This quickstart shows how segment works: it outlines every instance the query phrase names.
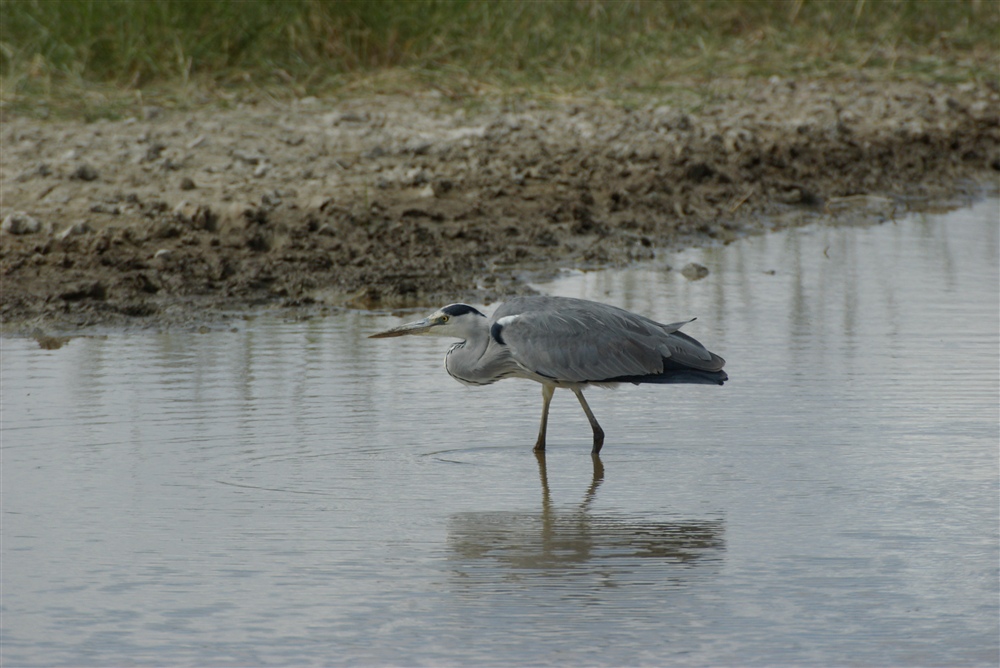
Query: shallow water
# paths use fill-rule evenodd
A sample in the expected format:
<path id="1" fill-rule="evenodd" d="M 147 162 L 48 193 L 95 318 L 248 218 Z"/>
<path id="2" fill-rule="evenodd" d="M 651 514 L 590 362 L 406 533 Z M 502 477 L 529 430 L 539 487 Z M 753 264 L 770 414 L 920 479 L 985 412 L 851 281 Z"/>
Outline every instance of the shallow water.
<path id="1" fill-rule="evenodd" d="M 447 342 L 428 338 L 368 340 L 365 335 L 399 321 L 391 317 L 352 312 L 297 323 L 260 316 L 229 331 L 79 338 L 59 350 L 41 350 L 31 339 L 2 341 L 2 655 L 3 665 L 514 664 L 651 665 L 994 665 L 998 662 L 1000 361 L 999 202 L 992 200 L 945 215 L 920 215 L 880 226 L 794 229 L 713 249 L 691 250 L 627 270 L 567 274 L 540 287 L 548 293 L 605 300 L 668 322 L 698 316 L 685 330 L 728 359 L 726 386 L 647 386 L 591 391 L 587 395 L 608 436 L 599 464 L 590 459 L 589 426 L 571 393 L 555 393 L 547 457 L 539 462 L 531 452 L 540 406 L 539 387 L 519 380 L 471 390 L 456 383 L 440 368 Z M 663 268 L 694 259 L 713 272 L 696 283 Z"/>

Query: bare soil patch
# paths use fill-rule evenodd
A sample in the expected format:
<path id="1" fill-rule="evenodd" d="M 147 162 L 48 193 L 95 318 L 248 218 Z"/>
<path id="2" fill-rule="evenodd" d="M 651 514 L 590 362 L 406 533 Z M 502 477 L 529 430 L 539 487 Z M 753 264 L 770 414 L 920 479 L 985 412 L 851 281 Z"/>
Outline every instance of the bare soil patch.
<path id="1" fill-rule="evenodd" d="M 391 308 L 471 300 L 487 302 L 524 290 L 520 269 L 617 264 L 650 257 L 659 249 L 702 243 L 725 243 L 774 226 L 777 219 L 810 220 L 819 212 L 835 216 L 851 201 L 882 202 L 876 216 L 995 186 L 1000 169 L 1000 95 L 995 84 L 949 85 L 900 81 L 716 82 L 699 101 L 629 108 L 599 100 L 487 102 L 470 109 L 428 94 L 329 101 L 310 99 L 227 110 L 206 107 L 192 111 L 146 110 L 142 118 L 88 123 L 4 118 L 0 172 L 3 219 L 0 310 L 5 332 L 94 326 L 154 327 L 206 323 L 249 308 Z"/>

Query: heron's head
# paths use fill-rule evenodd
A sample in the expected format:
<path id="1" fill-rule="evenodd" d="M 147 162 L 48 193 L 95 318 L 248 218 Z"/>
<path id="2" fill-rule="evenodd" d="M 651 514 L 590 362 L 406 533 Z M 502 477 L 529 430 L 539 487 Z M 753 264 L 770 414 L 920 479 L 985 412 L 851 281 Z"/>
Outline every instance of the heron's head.
<path id="1" fill-rule="evenodd" d="M 369 338 L 384 338 L 408 335 L 435 335 L 466 339 L 475 331 L 482 329 L 486 321 L 486 316 L 471 306 L 464 304 L 451 304 L 420 320 L 398 326 L 369 336 Z"/>

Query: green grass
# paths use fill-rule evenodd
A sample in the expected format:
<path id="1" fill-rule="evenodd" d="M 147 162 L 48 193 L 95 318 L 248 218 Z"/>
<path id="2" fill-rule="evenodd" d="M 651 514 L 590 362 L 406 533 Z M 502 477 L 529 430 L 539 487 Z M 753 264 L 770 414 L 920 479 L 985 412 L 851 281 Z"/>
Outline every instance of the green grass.
<path id="1" fill-rule="evenodd" d="M 599 91 L 619 96 L 657 90 L 685 81 L 758 76 L 829 77 L 834 76 L 915 77 L 954 81 L 996 77 L 1000 60 L 1000 4 L 995 0 L 673 0 L 669 1 L 607 0 L 534 1 L 402 0 L 320 2 L 315 0 L 0 0 L 0 73 L 5 107 L 28 102 L 112 108 L 159 96 L 183 103 L 263 91 L 278 96 L 434 87 L 457 99 L 486 91 L 554 94 Z"/>

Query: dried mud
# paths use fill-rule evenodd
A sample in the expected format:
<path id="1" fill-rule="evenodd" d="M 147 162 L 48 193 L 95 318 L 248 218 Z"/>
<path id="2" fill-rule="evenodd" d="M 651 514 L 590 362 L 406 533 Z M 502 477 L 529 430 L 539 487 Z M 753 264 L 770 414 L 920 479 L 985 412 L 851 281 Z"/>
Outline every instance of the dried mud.
<path id="1" fill-rule="evenodd" d="M 183 112 L 146 108 L 142 118 L 91 123 L 35 120 L 6 115 L 0 157 L 3 218 L 0 313 L 6 333 L 86 327 L 158 327 L 218 322 L 229 314 L 267 306 L 312 310 L 342 307 L 385 308 L 434 304 L 462 299 L 488 302 L 525 289 L 523 269 L 619 264 L 651 257 L 662 248 L 731 241 L 791 221 L 848 215 L 891 216 L 892 212 L 995 186 L 1000 168 L 1000 95 L 995 85 L 898 82 L 716 82 L 699 95 L 632 109 L 598 100 L 485 102 L 472 109 L 428 95 L 330 101 L 310 99 L 226 110 L 207 108 Z M 879 204 L 858 214 L 853 203 Z"/>

